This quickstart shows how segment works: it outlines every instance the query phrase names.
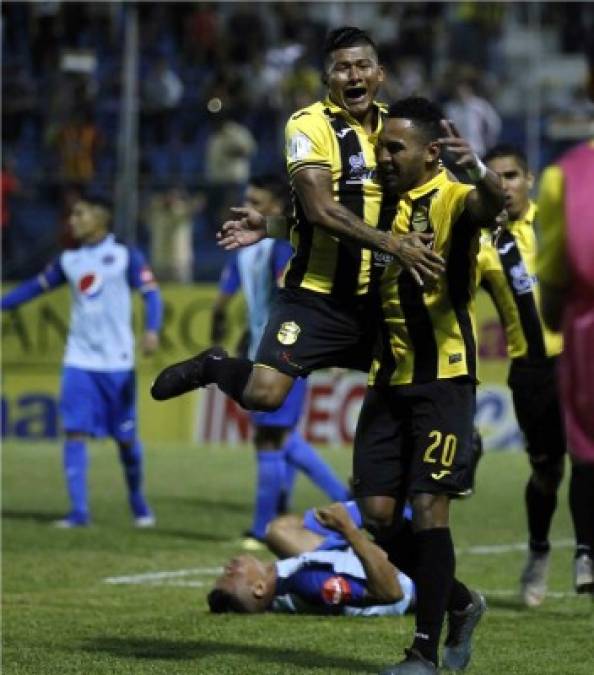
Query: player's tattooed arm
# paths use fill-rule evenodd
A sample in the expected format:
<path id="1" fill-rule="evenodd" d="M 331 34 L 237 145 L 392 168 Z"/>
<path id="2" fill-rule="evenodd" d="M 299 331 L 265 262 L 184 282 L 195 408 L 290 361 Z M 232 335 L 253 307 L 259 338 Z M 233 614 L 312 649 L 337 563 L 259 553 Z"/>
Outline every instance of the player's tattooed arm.
<path id="1" fill-rule="evenodd" d="M 364 531 L 356 527 L 342 503 L 335 503 L 316 510 L 316 518 L 324 526 L 341 533 L 349 543 L 360 561 L 365 571 L 367 579 L 367 593 L 366 602 L 373 604 L 386 604 L 396 602 L 403 598 L 403 592 L 397 577 L 397 570 L 392 564 L 383 550 L 370 540 Z"/>
<path id="2" fill-rule="evenodd" d="M 368 225 L 348 209 L 336 201 L 333 196 L 332 176 L 328 170 L 315 168 L 305 168 L 293 176 L 293 185 L 300 203 L 309 222 L 325 230 L 342 240 L 352 242 L 362 247 L 392 255 L 422 286 L 423 279 L 435 280 L 444 270 L 444 260 L 427 246 L 432 241 L 433 235 L 413 233 L 397 236 Z"/>

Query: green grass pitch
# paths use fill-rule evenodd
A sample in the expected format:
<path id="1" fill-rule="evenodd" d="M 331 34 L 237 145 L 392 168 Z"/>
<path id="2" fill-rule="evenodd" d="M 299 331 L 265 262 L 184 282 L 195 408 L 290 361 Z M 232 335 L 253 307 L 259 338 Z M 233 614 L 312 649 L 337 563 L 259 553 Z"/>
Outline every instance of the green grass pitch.
<path id="1" fill-rule="evenodd" d="M 411 617 L 374 619 L 274 616 L 209 616 L 204 600 L 215 569 L 238 550 L 238 534 L 249 525 L 255 464 L 249 447 L 147 447 L 147 490 L 159 522 L 154 530 L 134 531 L 127 509 L 122 476 L 111 444 L 92 444 L 90 478 L 93 526 L 85 530 L 54 530 L 49 521 L 63 515 L 66 505 L 62 482 L 60 444 L 5 443 L 3 455 L 3 666 L 5 675 L 153 673 L 233 674 L 290 673 L 373 673 L 400 659 L 414 626 Z M 562 491 L 552 533 L 551 595 L 538 610 L 524 610 L 516 597 L 517 581 L 525 553 L 517 547 L 490 550 L 482 547 L 521 544 L 525 539 L 523 488 L 528 470 L 523 454 L 487 454 L 479 468 L 477 496 L 453 507 L 453 530 L 458 553 L 458 577 L 486 592 L 489 610 L 476 635 L 474 657 L 468 672 L 485 674 L 592 675 L 594 671 L 594 617 L 591 599 L 571 594 L 571 531 L 565 487 Z M 299 510 L 322 503 L 322 496 L 300 477 L 294 507 Z M 329 449 L 323 454 L 346 477 L 351 459 L 348 450 Z M 109 584 L 105 578 L 164 572 L 177 573 L 133 580 L 145 583 Z"/>

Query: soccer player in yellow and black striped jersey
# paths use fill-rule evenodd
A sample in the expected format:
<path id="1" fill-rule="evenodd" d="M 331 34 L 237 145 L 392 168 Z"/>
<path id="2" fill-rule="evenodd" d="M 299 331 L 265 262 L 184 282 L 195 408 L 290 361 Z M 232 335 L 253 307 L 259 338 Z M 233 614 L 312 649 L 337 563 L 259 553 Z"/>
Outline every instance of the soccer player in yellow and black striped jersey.
<path id="1" fill-rule="evenodd" d="M 395 207 L 383 207 L 381 188 L 376 178 L 375 145 L 382 126 L 383 107 L 374 100 L 384 77 L 373 40 L 363 31 L 348 26 L 330 32 L 324 50 L 324 80 L 328 88 L 328 98 L 293 114 L 287 125 L 286 152 L 295 209 L 291 238 L 295 251 L 267 325 L 254 362 L 244 359 L 231 359 L 218 348 L 167 368 L 157 378 L 150 391 L 160 401 L 212 382 L 246 408 L 254 410 L 275 410 L 283 403 L 295 379 L 323 367 L 340 366 L 368 370 L 375 335 L 372 329 L 377 315 L 372 286 L 383 265 L 394 256 L 421 284 L 421 277 L 434 278 L 442 271 L 442 259 L 425 245 L 432 237 L 414 232 L 395 237 L 389 230 Z M 249 210 L 239 210 L 239 215 L 249 216 Z"/>
<path id="2" fill-rule="evenodd" d="M 532 470 L 525 491 L 529 538 L 528 558 L 520 580 L 522 600 L 529 607 L 540 606 L 546 594 L 550 547 L 549 532 L 557 501 L 557 492 L 563 476 L 566 444 L 556 377 L 557 356 L 562 352 L 562 336 L 545 327 L 539 308 L 539 291 L 536 275 L 537 243 L 535 229 L 537 210 L 529 195 L 534 183 L 523 152 L 511 145 L 499 145 L 491 149 L 484 158 L 488 167 L 500 176 L 505 194 L 505 209 L 502 225 L 495 233 L 483 230 L 479 258 L 480 283 L 491 297 L 497 309 L 506 334 L 508 351 L 511 361 L 508 382 L 512 392 L 516 416 L 524 436 Z"/>
<path id="3" fill-rule="evenodd" d="M 374 361 L 356 432 L 353 477 L 354 492 L 367 522 L 374 524 L 383 540 L 406 499 L 412 505 L 416 560 L 412 574 L 417 590 L 415 638 L 406 660 L 386 673 L 436 672 L 439 637 L 453 579 L 455 556 L 449 529 L 449 498 L 468 489 L 471 477 L 473 420 L 475 407 L 476 351 L 473 304 L 476 286 L 476 261 L 481 223 L 493 221 L 504 205 L 499 178 L 485 167 L 435 105 L 425 99 L 413 98 L 399 101 L 389 109 L 377 146 L 378 171 L 386 199 L 398 205 L 391 229 L 397 234 L 413 231 L 433 234 L 433 249 L 445 259 L 445 273 L 430 286 L 420 287 L 395 261 L 384 268 L 379 282 L 382 307 L 383 353 Z M 445 668 L 456 670 L 465 668 L 470 658 L 470 635 L 485 609 L 484 598 L 471 592 L 466 609 L 458 615 L 451 613 L 443 660 Z M 457 166 L 467 171 L 475 186 L 453 181 L 439 160 L 443 146 L 455 157 Z"/>

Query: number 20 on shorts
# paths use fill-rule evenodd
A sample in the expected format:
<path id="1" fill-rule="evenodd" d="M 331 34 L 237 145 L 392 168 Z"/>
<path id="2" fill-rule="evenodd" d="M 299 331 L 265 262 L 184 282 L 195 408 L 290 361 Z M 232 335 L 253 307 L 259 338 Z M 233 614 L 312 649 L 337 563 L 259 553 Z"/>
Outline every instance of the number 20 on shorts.
<path id="1" fill-rule="evenodd" d="M 441 451 L 441 465 L 448 467 L 452 466 L 455 457 L 457 446 L 457 437 L 453 434 L 448 434 L 444 436 L 439 430 L 434 430 L 429 433 L 429 438 L 433 440 L 426 449 L 423 458 L 423 462 L 433 464 L 438 462 L 437 456 Z"/>

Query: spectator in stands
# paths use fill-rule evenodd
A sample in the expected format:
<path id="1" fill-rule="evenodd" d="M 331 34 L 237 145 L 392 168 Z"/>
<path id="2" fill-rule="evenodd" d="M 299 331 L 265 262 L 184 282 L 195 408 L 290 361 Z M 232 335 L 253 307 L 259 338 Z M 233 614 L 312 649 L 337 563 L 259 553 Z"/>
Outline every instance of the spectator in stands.
<path id="1" fill-rule="evenodd" d="M 183 187 L 174 187 L 165 192 L 155 193 L 151 198 L 146 211 L 146 220 L 150 230 L 150 246 L 151 264 L 156 273 L 161 280 L 171 280 L 186 283 L 192 281 L 193 257 L 192 234 L 194 213 L 204 206 L 201 199 L 192 199 Z"/>
<path id="2" fill-rule="evenodd" d="M 170 132 L 170 116 L 179 108 L 184 92 L 184 87 L 180 78 L 168 64 L 166 58 L 160 58 L 155 61 L 142 86 L 142 120 L 149 129 L 149 133 L 158 144 L 168 143 Z"/>
<path id="3" fill-rule="evenodd" d="M 0 179 L 0 197 L 1 201 L 0 206 L 1 211 L 0 216 L 0 226 L 2 234 L 2 256 L 5 263 L 10 260 L 12 251 L 12 240 L 11 233 L 9 228 L 10 224 L 10 197 L 20 191 L 20 183 L 17 177 L 13 173 L 8 159 L 3 156 L 2 163 L 2 167 Z"/>
<path id="4" fill-rule="evenodd" d="M 49 143 L 56 146 L 59 154 L 59 178 L 65 182 L 83 186 L 92 182 L 95 176 L 97 155 L 103 141 L 101 134 L 93 119 L 91 108 L 85 107 L 77 110 L 65 124 L 54 132 L 50 132 Z"/>
<path id="5" fill-rule="evenodd" d="M 501 120 L 496 110 L 487 100 L 476 93 L 474 73 L 469 71 L 460 74 L 455 82 L 452 95 L 449 101 L 445 104 L 444 109 L 446 115 L 452 121 L 463 137 L 467 139 L 475 153 L 480 156 L 484 156 L 486 149 L 496 145 L 501 129 Z"/>

